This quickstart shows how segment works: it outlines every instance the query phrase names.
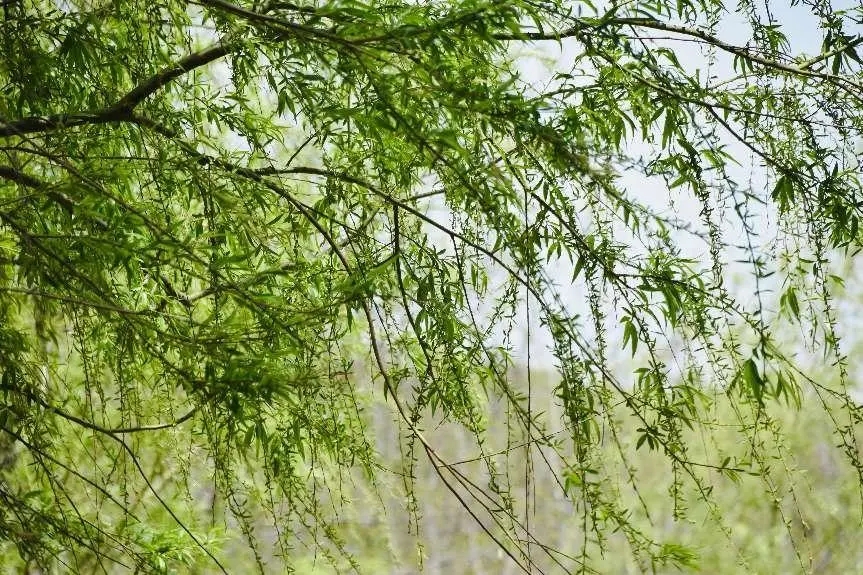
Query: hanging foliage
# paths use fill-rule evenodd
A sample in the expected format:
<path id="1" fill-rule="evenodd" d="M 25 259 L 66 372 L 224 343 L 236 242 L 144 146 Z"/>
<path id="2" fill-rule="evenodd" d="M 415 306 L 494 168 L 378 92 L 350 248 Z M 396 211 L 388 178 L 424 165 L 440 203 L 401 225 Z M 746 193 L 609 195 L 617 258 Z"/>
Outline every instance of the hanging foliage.
<path id="1" fill-rule="evenodd" d="M 249 553 L 261 571 L 291 566 L 305 545 L 340 569 L 364 571 L 337 530 L 344 483 L 402 484 L 412 531 L 428 504 L 411 489 L 418 466 L 431 465 L 446 496 L 523 572 L 589 572 L 599 568 L 610 537 L 624 537 L 636 564 L 652 571 L 695 565 L 694 553 L 650 530 L 651 508 L 628 508 L 641 480 L 628 458 L 650 450 L 671 466 L 674 519 L 684 521 L 693 497 L 723 523 L 711 486 L 722 477 L 762 477 L 767 494 L 776 494 L 769 440 L 779 427 L 771 407 L 814 402 L 832 418 L 836 443 L 863 480 L 857 437 L 861 413 L 853 401 L 833 291 L 841 281 L 830 263 L 860 247 L 861 192 L 855 148 L 863 126 L 860 9 L 834 10 L 819 1 L 794 7 L 823 42 L 800 50 L 766 3 L 699 0 L 603 3 L 533 0 L 266 2 L 241 0 L 57 2 L 5 0 L 0 30 L 0 557 L 9 564 L 59 572 L 175 572 L 195 568 L 230 572 L 237 548 Z M 535 512 L 540 468 L 578 521 L 570 548 L 544 539 Z M 729 403 L 741 441 L 735 453 L 693 451 L 715 427 L 717 399 Z M 473 437 L 474 468 L 452 461 L 445 431 L 454 423 Z M 531 379 L 540 362 L 557 369 L 559 380 L 551 396 Z M 397 424 L 385 438 L 371 415 L 384 400 Z M 379 441 L 400 443 L 400 469 L 383 456 Z M 818 377 L 809 355 L 836 368 L 829 380 Z M 633 446 L 618 440 L 623 420 L 638 430 Z"/>

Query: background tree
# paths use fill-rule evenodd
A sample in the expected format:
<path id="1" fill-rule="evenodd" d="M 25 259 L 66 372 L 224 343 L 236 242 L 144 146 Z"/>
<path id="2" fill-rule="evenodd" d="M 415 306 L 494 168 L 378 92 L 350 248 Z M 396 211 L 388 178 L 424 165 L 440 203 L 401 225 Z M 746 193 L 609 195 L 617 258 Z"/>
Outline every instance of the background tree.
<path id="1" fill-rule="evenodd" d="M 659 536 L 649 506 L 630 507 L 643 488 L 631 459 L 638 448 L 660 454 L 669 468 L 673 520 L 683 521 L 694 498 L 722 525 L 722 508 L 711 492 L 722 475 L 754 474 L 777 500 L 772 447 L 782 426 L 778 405 L 814 402 L 827 417 L 851 468 L 863 473 L 858 454 L 859 410 L 851 397 L 832 291 L 842 280 L 830 270 L 834 250 L 857 251 L 861 205 L 855 145 L 861 129 L 860 7 L 838 10 L 816 1 L 795 7 L 822 39 L 816 53 L 794 52 L 771 5 L 688 0 L 611 3 L 540 1 L 340 2 L 52 2 L 10 0 L 0 24 L 0 339 L 2 458 L 0 531 L 9 564 L 52 570 L 154 572 L 196 568 L 229 571 L 236 546 L 247 547 L 260 570 L 281 569 L 307 544 L 338 566 L 362 570 L 336 527 L 349 482 L 367 482 L 378 495 L 395 479 L 403 481 L 412 530 L 418 526 L 424 502 L 412 497 L 417 465 L 430 464 L 445 491 L 520 570 L 540 572 L 597 570 L 612 533 L 624 537 L 636 565 L 645 570 L 693 564 L 692 552 Z M 551 495 L 536 484 L 541 475 L 569 499 L 578 522 L 572 550 L 538 538 L 536 500 Z M 572 57 L 544 83 L 530 82 L 524 50 L 539 45 L 563 46 Z M 532 354 L 547 344 L 560 378 L 551 395 L 534 386 Z M 458 466 L 446 434 L 460 425 L 473 437 L 473 456 Z M 711 451 L 710 431 L 728 424 L 738 431 L 741 443 Z M 399 438 L 401 468 L 393 469 L 378 442 L 385 431 Z M 835 377 L 815 378 L 811 358 L 832 363 Z M 379 399 L 386 399 L 397 427 L 381 425 Z M 784 507 L 777 506 L 791 538 L 798 537 Z M 526 325 L 528 344 L 519 345 L 512 330 Z M 666 209 L 688 203 L 694 220 Z M 621 346 L 632 354 L 625 366 L 614 360 Z M 740 288 L 728 279 L 735 273 L 749 276 Z M 631 423 L 634 446 L 620 439 Z M 245 543 L 223 539 L 242 532 Z"/>

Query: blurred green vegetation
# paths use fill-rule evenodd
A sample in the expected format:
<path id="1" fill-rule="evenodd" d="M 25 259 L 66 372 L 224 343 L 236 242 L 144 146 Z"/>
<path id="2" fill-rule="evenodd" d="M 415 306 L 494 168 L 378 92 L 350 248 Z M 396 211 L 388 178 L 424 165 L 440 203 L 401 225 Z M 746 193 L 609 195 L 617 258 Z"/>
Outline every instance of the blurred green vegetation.
<path id="1" fill-rule="evenodd" d="M 551 447 L 531 446 L 529 464 L 523 440 L 507 431 L 509 416 L 499 403 L 487 405 L 488 429 L 481 456 L 474 434 L 450 422 L 427 426 L 424 432 L 441 450 L 438 454 L 488 493 L 510 498 L 514 517 L 528 525 L 533 537 L 569 555 L 556 563 L 537 545 L 531 545 L 532 558 L 549 573 L 576 570 L 584 546 L 597 573 L 656 573 L 856 573 L 863 569 L 863 549 L 857 544 L 861 530 L 861 482 L 838 443 L 834 423 L 817 396 L 803 397 L 800 408 L 773 401 L 761 411 L 743 412 L 716 389 L 684 437 L 695 478 L 673 468 L 667 455 L 639 443 L 639 424 L 621 408 L 608 418 L 617 423 L 616 439 L 610 428 L 601 427 L 596 454 L 605 463 L 592 485 L 567 485 L 572 499 L 567 499 L 557 482 L 569 476 Z M 383 464 L 372 484 L 361 470 L 326 471 L 326 466 L 306 470 L 329 493 L 320 493 L 318 515 L 332 519 L 296 529 L 295 536 L 278 544 L 275 530 L 285 509 L 269 508 L 265 499 L 223 487 L 229 495 L 216 498 L 209 458 L 194 443 L 194 435 L 181 427 L 149 433 L 130 440 L 152 485 L 186 525 L 211 544 L 230 573 L 252 572 L 259 560 L 264 573 L 283 573 L 280 555 L 288 554 L 296 573 L 411 573 L 518 574 L 518 568 L 451 494 L 426 458 L 417 454 L 412 465 L 399 438 L 398 418 L 383 402 L 370 404 L 365 414 Z M 47 462 L 22 451 L 3 473 L 9 485 L 31 485 L 29 514 L 51 509 L 56 497 L 77 500 L 81 519 L 95 530 L 97 521 L 171 553 L 154 559 L 164 561 L 165 572 L 215 573 L 163 506 L 157 505 L 130 458 L 112 453 L 111 439 L 69 428 L 52 439 L 78 465 L 49 486 L 37 473 Z M 610 527 L 613 513 L 622 513 L 634 528 L 633 533 L 616 532 L 599 541 L 594 532 L 584 533 L 585 514 L 597 514 L 596 521 Z M 655 540 L 674 560 L 665 565 L 638 564 L 639 531 Z M 70 572 L 132 572 L 119 565 L 105 565 L 95 552 L 90 558 L 78 554 L 66 568 Z M 114 485 L 90 485 L 80 479 L 81 469 L 96 477 L 119 465 L 128 481 Z M 1 573 L 28 573 L 11 543 L 0 546 Z M 579 490 L 601 487 L 615 507 L 585 509 Z M 556 382 L 552 373 L 534 373 L 531 380 L 538 397 L 553 398 Z M 150 532 L 113 511 L 107 494 L 121 499 L 131 512 L 144 514 Z M 535 405 L 551 421 L 560 421 L 559 405 L 551 398 L 546 405 Z M 569 428 L 549 431 L 550 443 L 572 436 Z M 478 515 L 493 535 L 506 542 L 505 536 L 484 516 Z M 224 513 L 244 511 L 249 528 Z M 495 469 L 502 484 L 490 485 L 489 469 Z M 238 474 L 239 486 L 262 479 Z M 477 502 L 456 485 L 463 498 L 475 508 Z M 528 492 L 524 483 L 526 469 L 531 477 Z M 259 557 L 250 548 L 249 537 L 255 541 Z M 27 534 L 14 533 L 16 539 L 27 541 Z M 525 517 L 524 500 L 531 505 Z M 49 529 L 33 538 L 51 535 Z"/>
<path id="2" fill-rule="evenodd" d="M 802 407 L 773 403 L 762 413 L 740 413 L 718 390 L 706 419 L 687 432 L 689 460 L 715 466 L 729 458 L 741 472 L 702 467 L 700 490 L 690 477 L 680 477 L 663 454 L 649 450 L 645 443 L 638 449 L 638 423 L 620 411 L 617 443 L 604 428 L 599 456 L 611 464 L 596 482 L 610 493 L 619 493 L 621 510 L 631 518 L 633 525 L 663 543 L 691 568 L 636 564 L 627 538 L 619 532 L 600 542 L 593 533 L 586 535 L 600 573 L 617 574 L 641 573 L 654 568 L 660 573 L 697 572 L 718 574 L 863 573 L 863 550 L 858 543 L 861 535 L 861 485 L 857 472 L 839 447 L 834 423 L 815 396 L 803 398 Z M 408 517 L 398 513 L 400 499 L 405 497 L 399 477 L 390 476 L 386 489 L 388 516 L 361 484 L 348 490 L 351 501 L 344 509 L 338 531 L 358 561 L 368 572 L 415 573 L 417 555 L 423 556 L 426 573 L 501 574 L 520 572 L 451 496 L 441 495 L 446 489 L 430 465 L 422 461 L 416 468 L 415 496 L 420 502 L 419 537 L 407 536 Z M 584 540 L 582 509 L 565 499 L 535 447 L 532 452 L 530 528 L 537 540 L 554 544 L 559 550 L 577 556 Z M 508 466 L 512 480 L 509 490 L 519 500 L 524 491 L 525 448 L 494 457 L 499 467 Z M 437 431 L 450 437 L 447 455 L 455 459 L 477 456 L 472 435 L 449 427 Z M 337 569 L 308 557 L 298 572 L 335 573 Z M 550 397 L 554 375 L 534 375 L 532 383 Z M 562 572 L 546 558 L 549 574 Z M 506 431 L 489 433 L 490 437 L 506 438 Z M 541 557 L 542 551 L 534 545 L 533 554 Z M 488 453 L 506 445 L 489 446 Z M 634 489 L 627 479 L 635 475 Z"/>
<path id="3" fill-rule="evenodd" d="M 0 34 L 0 539 L 0 573 L 270 573 L 295 572 L 562 573 L 856 573 L 863 479 L 857 436 L 863 415 L 848 393 L 856 365 L 842 329 L 854 328 L 836 255 L 863 247 L 859 143 L 863 130 L 863 39 L 848 34 L 863 14 L 813 1 L 807 26 L 818 31 L 814 55 L 797 49 L 767 6 L 755 1 L 666 0 L 605 3 L 523 0 L 262 2 L 247 0 L 71 2 L 4 0 Z M 567 49 L 561 63 L 549 58 L 545 86 L 527 76 L 538 42 Z M 536 349 L 547 353 L 542 372 L 515 368 Z M 744 24 L 738 39 L 716 35 L 727 22 Z M 746 279 L 732 289 L 728 277 L 741 270 Z M 695 47 L 704 65 L 686 61 Z"/>

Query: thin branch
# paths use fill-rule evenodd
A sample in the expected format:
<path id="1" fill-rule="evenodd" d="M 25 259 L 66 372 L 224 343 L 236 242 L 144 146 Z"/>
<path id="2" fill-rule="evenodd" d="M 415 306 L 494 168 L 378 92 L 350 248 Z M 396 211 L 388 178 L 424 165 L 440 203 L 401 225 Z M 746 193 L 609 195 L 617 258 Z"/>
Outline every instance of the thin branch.
<path id="1" fill-rule="evenodd" d="M 555 33 L 537 32 L 523 32 L 515 34 L 496 34 L 495 39 L 505 41 L 560 41 L 567 38 L 582 38 L 584 34 L 597 31 L 604 27 L 611 25 L 628 26 L 658 30 L 695 38 L 733 55 L 741 57 L 766 67 L 792 75 L 819 79 L 834 83 L 838 80 L 847 85 L 842 88 L 852 87 L 863 93 L 863 86 L 845 77 L 813 71 L 809 69 L 814 62 L 796 66 L 776 61 L 759 55 L 746 48 L 731 44 L 705 31 L 667 23 L 652 18 L 610 18 L 600 20 L 596 25 L 581 21 L 568 28 Z"/>
<path id="2" fill-rule="evenodd" d="M 1 387 L 11 391 L 21 393 L 46 409 L 69 421 L 76 423 L 86 428 L 104 435 L 119 443 L 122 448 L 126 451 L 152 494 L 172 518 L 202 551 L 209 556 L 225 575 L 229 575 L 220 561 L 191 531 L 161 496 L 152 484 L 140 463 L 137 456 L 120 435 L 128 432 L 147 430 L 143 428 L 129 428 L 117 430 L 113 430 L 99 426 L 71 414 L 65 412 L 49 404 L 39 397 L 24 390 L 7 387 Z M 195 411 L 194 409 L 180 419 L 184 421 L 192 417 Z M 179 421 L 166 426 L 170 427 L 180 422 Z"/>
<path id="3" fill-rule="evenodd" d="M 123 434 L 167 429 L 178 426 L 192 418 L 197 411 L 197 406 L 173 422 L 169 423 L 156 424 L 147 426 L 135 426 L 123 428 L 107 428 L 78 417 L 52 405 L 40 397 L 23 389 L 7 386 L 0 386 L 2 390 L 20 394 L 62 418 L 86 428 L 110 436 L 117 434 Z"/>
<path id="4" fill-rule="evenodd" d="M 530 573 L 531 565 L 525 566 L 515 556 L 478 517 L 470 506 L 446 479 L 435 461 L 443 461 L 420 430 L 416 428 L 400 400 L 385 365 L 379 343 L 369 303 L 363 299 L 362 306 L 366 320 L 373 353 L 379 372 L 384 380 L 384 387 L 392 398 L 401 417 L 408 426 L 413 434 L 422 444 L 438 475 L 448 489 L 456 498 L 476 523 L 509 558 L 525 573 Z M 347 274 L 353 273 L 351 265 L 329 232 L 304 207 L 302 203 L 294 201 L 295 206 L 302 212 L 304 217 L 314 226 L 331 248 Z"/>
<path id="5" fill-rule="evenodd" d="M 82 474 L 73 468 L 59 460 L 29 441 L 16 432 L 0 425 L 0 431 L 7 434 L 13 438 L 16 442 L 20 443 L 32 453 L 50 461 L 89 485 L 104 495 L 115 504 L 127 515 L 140 524 L 142 520 L 132 511 L 103 486 Z"/>
<path id="6" fill-rule="evenodd" d="M 105 434 L 123 434 L 167 429 L 178 426 L 193 417 L 197 410 L 196 406 L 172 423 L 166 423 L 143 426 L 135 426 L 123 428 L 105 428 L 84 420 L 48 404 L 40 401 L 39 403 L 54 413 L 63 418 L 92 430 Z"/>
<path id="7" fill-rule="evenodd" d="M 53 300 L 71 304 L 78 305 L 125 315 L 151 315 L 155 310 L 133 310 L 116 306 L 109 304 L 84 300 L 83 299 L 48 293 L 40 290 L 32 289 L 9 287 L 1 286 L 0 292 L 4 292 L 25 295 Z"/>
<path id="8" fill-rule="evenodd" d="M 821 54 L 803 62 L 799 66 L 800 69 L 806 70 L 823 61 L 846 52 L 862 44 L 863 44 L 863 36 L 861 36 L 849 43 L 836 48 L 827 52 Z"/>

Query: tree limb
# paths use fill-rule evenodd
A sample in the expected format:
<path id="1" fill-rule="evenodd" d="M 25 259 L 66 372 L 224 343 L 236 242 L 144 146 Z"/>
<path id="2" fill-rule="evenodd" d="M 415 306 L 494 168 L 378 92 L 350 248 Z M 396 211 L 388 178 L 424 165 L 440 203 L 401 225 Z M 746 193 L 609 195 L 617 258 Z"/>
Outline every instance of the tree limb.
<path id="1" fill-rule="evenodd" d="M 47 116 L 32 116 L 9 122 L 0 119 L 0 137 L 4 137 L 46 132 L 84 125 L 93 125 L 129 121 L 133 110 L 145 99 L 176 79 L 195 69 L 219 59 L 231 52 L 235 45 L 223 39 L 204 49 L 193 53 L 171 64 L 136 86 L 115 103 L 103 109 L 86 112 L 66 113 Z"/>

